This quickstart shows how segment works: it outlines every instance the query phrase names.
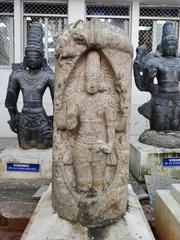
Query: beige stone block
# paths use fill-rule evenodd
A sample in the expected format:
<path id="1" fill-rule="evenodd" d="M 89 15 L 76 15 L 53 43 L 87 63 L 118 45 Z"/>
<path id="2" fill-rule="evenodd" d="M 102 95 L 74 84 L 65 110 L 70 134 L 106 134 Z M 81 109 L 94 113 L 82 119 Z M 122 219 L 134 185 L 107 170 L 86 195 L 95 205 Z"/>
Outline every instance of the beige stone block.
<path id="1" fill-rule="evenodd" d="M 172 184 L 172 187 L 171 192 L 173 196 L 180 205 L 180 184 Z"/>
<path id="2" fill-rule="evenodd" d="M 180 238 L 180 205 L 172 195 L 170 190 L 158 190 L 157 193 L 156 197 L 155 216 L 155 224 L 156 232 L 158 233 L 160 240 L 179 240 Z"/>

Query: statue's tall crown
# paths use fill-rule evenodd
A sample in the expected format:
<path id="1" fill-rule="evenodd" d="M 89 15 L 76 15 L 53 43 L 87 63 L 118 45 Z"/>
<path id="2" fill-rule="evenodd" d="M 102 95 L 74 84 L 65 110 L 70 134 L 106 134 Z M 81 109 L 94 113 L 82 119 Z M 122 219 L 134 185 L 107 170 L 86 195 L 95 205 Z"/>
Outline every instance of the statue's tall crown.
<path id="1" fill-rule="evenodd" d="M 171 22 L 167 22 L 163 25 L 162 40 L 162 41 L 165 40 L 165 39 L 170 37 L 176 39 L 175 34 L 173 27 L 173 23 Z"/>
<path id="2" fill-rule="evenodd" d="M 42 25 L 38 22 L 34 22 L 31 24 L 31 28 L 28 33 L 27 41 L 27 45 L 25 51 L 25 52 L 30 51 L 36 51 L 40 52 L 43 57 L 44 53 L 44 50 L 43 52 L 44 47 L 43 42 L 43 30 Z"/>

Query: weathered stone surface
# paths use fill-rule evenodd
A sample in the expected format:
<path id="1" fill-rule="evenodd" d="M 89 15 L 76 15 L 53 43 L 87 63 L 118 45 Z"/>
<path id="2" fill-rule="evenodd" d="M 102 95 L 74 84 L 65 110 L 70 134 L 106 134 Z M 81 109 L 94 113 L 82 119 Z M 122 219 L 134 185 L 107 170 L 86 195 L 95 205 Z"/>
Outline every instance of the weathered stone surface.
<path id="1" fill-rule="evenodd" d="M 51 188 L 44 194 L 39 202 L 23 235 L 21 240 L 35 240 L 33 239 L 44 240 L 58 239 L 69 240 L 132 240 L 154 240 L 154 237 L 145 217 L 143 211 L 135 193 L 133 192 L 132 187 L 128 184 L 128 208 L 123 217 L 116 222 L 115 224 L 108 226 L 100 228 L 92 228 L 88 229 L 80 224 L 73 224 L 59 217 L 57 213 L 55 213 L 52 207 L 51 192 Z"/>
<path id="2" fill-rule="evenodd" d="M 139 200 L 141 200 L 149 198 L 148 194 L 146 193 L 142 185 L 144 185 L 144 184 L 137 182 L 137 180 L 133 177 L 131 173 L 129 175 L 129 182 L 132 186 L 133 189 L 137 196 Z"/>
<path id="3" fill-rule="evenodd" d="M 146 175 L 145 178 L 146 183 L 148 192 L 149 194 L 151 207 L 154 209 L 155 205 L 155 201 L 156 191 L 159 190 L 170 190 L 173 183 L 180 183 L 180 180 L 173 179 L 166 176 L 161 173 L 155 173 L 150 176 Z"/>
<path id="4" fill-rule="evenodd" d="M 152 145 L 157 147 L 168 148 L 180 148 L 180 131 L 159 132 L 151 130 L 146 130 L 140 135 L 139 140 L 139 141 L 145 144 Z"/>
<path id="5" fill-rule="evenodd" d="M 43 193 L 47 191 L 48 187 L 48 185 L 44 185 L 40 187 L 34 195 L 33 193 L 32 199 L 40 199 Z"/>
<path id="6" fill-rule="evenodd" d="M 53 166 L 53 189 L 52 198 L 53 206 L 58 213 L 60 217 L 76 223 L 78 222 L 89 227 L 101 226 L 113 223 L 125 212 L 127 203 L 128 156 L 129 107 L 130 101 L 131 73 L 132 46 L 123 31 L 116 27 L 108 24 L 105 24 L 96 19 L 86 22 L 78 22 L 70 26 L 59 39 L 56 51 L 57 57 L 55 91 L 54 118 L 55 116 L 54 127 Z"/>
<path id="7" fill-rule="evenodd" d="M 8 180 L 4 180 L 0 177 L 0 240 L 11 240 L 9 239 L 15 240 L 17 235 L 17 239 L 20 239 L 21 235 L 22 235 L 37 204 L 37 201 L 32 198 L 33 193 L 37 191 L 40 186 L 49 183 L 49 181 L 41 179 L 35 180 Z"/>
<path id="8" fill-rule="evenodd" d="M 38 202 L 32 199 L 33 194 L 43 185 L 49 185 L 50 181 L 50 179 L 20 179 L 4 179 L 0 178 L 0 190 L 1 188 L 0 195 L 0 202 L 11 202 L 9 201 L 18 202 Z"/>
<path id="9" fill-rule="evenodd" d="M 8 201 L 4 202 L 0 202 L 0 215 L 7 219 L 30 219 L 31 216 L 37 204 L 36 202 L 28 202 L 18 201 L 20 202 L 14 201 Z"/>

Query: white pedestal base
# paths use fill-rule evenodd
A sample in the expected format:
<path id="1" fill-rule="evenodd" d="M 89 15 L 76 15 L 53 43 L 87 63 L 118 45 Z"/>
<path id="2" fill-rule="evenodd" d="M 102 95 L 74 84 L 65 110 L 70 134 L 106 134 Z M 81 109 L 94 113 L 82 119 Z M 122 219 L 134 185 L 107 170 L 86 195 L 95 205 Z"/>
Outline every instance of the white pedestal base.
<path id="1" fill-rule="evenodd" d="M 139 181 L 142 182 L 144 181 L 144 177 L 145 175 L 149 175 L 154 172 L 161 172 L 165 175 L 172 178 L 179 179 L 180 179 L 180 167 L 175 166 L 171 167 L 166 167 L 162 166 L 162 159 L 168 157 L 179 157 L 180 159 L 180 149 L 173 149 L 156 147 L 140 143 L 137 137 L 133 137 L 131 138 L 130 151 L 130 170 L 135 178 Z"/>
<path id="2" fill-rule="evenodd" d="M 89 240 L 93 239 L 89 234 L 89 229 L 79 224 L 73 224 L 63 219 L 58 217 L 57 213 L 55 213 L 52 207 L 51 196 L 51 188 L 49 188 L 47 192 L 43 195 L 39 203 L 36 208 L 32 217 L 21 239 L 22 240 L 36 240 L 34 239 L 43 240 L 55 240 L 53 239 L 62 240 Z M 140 240 L 138 239 L 147 240 L 155 240 L 150 228 L 145 217 L 136 195 L 133 191 L 131 185 L 128 186 L 129 192 L 129 197 L 128 208 L 126 214 L 119 221 L 112 225 L 106 227 L 102 229 L 102 234 L 100 239 L 107 240 Z"/>
<path id="3" fill-rule="evenodd" d="M 0 153 L 0 178 L 3 179 L 30 179 L 47 178 L 51 179 L 52 165 L 52 150 L 51 148 L 43 150 L 33 149 L 28 150 L 24 150 L 19 147 L 9 147 L 5 149 Z M 20 171 L 20 169 L 16 171 L 8 171 L 7 169 L 7 165 L 8 163 L 23 164 L 39 164 L 40 170 L 39 168 L 39 172 L 34 172 Z"/>
<path id="4" fill-rule="evenodd" d="M 172 186 L 172 190 L 158 190 L 156 196 L 155 217 L 155 225 L 156 231 L 158 234 L 161 240 L 176 240 L 180 239 L 180 184 L 173 184 Z"/>

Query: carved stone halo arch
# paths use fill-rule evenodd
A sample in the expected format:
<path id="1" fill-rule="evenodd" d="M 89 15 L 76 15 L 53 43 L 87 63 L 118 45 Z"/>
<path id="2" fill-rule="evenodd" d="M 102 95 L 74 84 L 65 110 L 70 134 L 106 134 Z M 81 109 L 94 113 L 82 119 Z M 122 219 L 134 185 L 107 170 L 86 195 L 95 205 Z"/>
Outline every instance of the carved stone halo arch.
<path id="1" fill-rule="evenodd" d="M 126 211 L 127 199 L 128 161 L 128 145 L 130 92 L 131 82 L 132 47 L 127 37 L 123 31 L 116 27 L 111 25 L 102 23 L 96 19 L 93 20 L 86 22 L 79 21 L 69 26 L 60 37 L 56 49 L 57 62 L 56 69 L 54 119 L 53 164 L 53 190 L 52 197 L 53 207 L 61 217 L 75 223 L 77 222 L 89 227 L 96 227 L 113 223 Z"/>

